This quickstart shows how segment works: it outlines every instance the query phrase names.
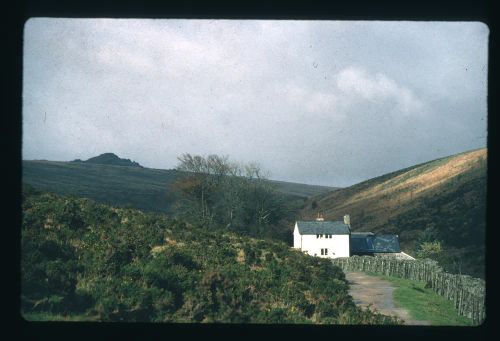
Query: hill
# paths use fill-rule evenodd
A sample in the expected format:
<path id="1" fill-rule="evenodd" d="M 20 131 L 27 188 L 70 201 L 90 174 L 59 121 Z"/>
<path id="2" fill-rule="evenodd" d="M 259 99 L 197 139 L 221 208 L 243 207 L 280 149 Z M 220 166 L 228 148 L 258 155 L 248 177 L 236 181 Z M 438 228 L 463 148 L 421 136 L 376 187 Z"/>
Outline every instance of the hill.
<path id="1" fill-rule="evenodd" d="M 273 180 L 269 180 L 271 184 L 275 185 L 278 191 L 284 194 L 299 197 L 310 197 L 321 194 L 333 191 L 339 189 L 338 187 L 333 187 L 317 185 L 313 185 L 296 183 L 281 181 Z"/>
<path id="2" fill-rule="evenodd" d="M 109 156 L 104 155 L 84 161 L 70 162 L 46 161 L 33 161 L 23 160 L 22 165 L 23 182 L 31 185 L 38 189 L 52 192 L 63 195 L 73 195 L 79 197 L 86 197 L 100 202 L 122 207 L 132 207 L 143 210 L 167 213 L 173 213 L 173 205 L 178 198 L 170 186 L 177 178 L 184 176 L 182 171 L 153 169 L 127 165 L 120 161 L 120 165 L 112 164 L 108 162 L 116 162 L 117 155 Z M 301 184 L 279 181 L 271 181 L 278 192 L 297 199 L 304 199 L 310 196 L 328 192 L 336 188 L 331 187 Z"/>
<path id="3" fill-rule="evenodd" d="M 447 271 L 464 273 L 484 278 L 486 199 L 487 150 L 483 148 L 431 161 L 368 180 L 350 187 L 321 195 L 308 199 L 307 206 L 300 214 L 305 218 L 313 218 L 320 210 L 326 219 L 342 219 L 343 214 L 350 214 L 353 231 L 365 231 L 393 233 L 399 234 L 402 250 L 414 255 L 422 241 L 441 241 L 443 248 L 440 261 Z"/>
<path id="4" fill-rule="evenodd" d="M 290 248 L 284 243 L 239 236 L 231 233 L 197 228 L 177 220 L 168 219 L 163 215 L 107 206 L 87 199 L 62 197 L 25 188 L 23 195 L 23 214 L 21 234 L 21 295 L 22 315 L 29 320 L 53 320 L 61 317 L 79 320 L 165 322 L 283 323 L 348 324 L 392 324 L 397 322 L 390 318 L 356 307 L 348 291 L 348 284 L 342 271 L 328 260 L 309 256 Z"/>
<path id="5" fill-rule="evenodd" d="M 129 160 L 131 159 L 127 159 L 119 158 L 118 156 L 113 153 L 105 153 L 98 156 L 87 159 L 89 160 L 84 161 L 77 159 L 71 162 L 78 162 L 98 164 L 102 164 L 120 166 L 139 167 L 143 168 L 142 167 L 139 163 Z"/>
<path id="6" fill-rule="evenodd" d="M 168 193 L 168 186 L 180 176 L 180 172 L 173 170 L 162 170 L 125 166 L 80 162 L 32 161 L 22 161 L 23 182 L 29 184 L 38 189 L 64 195 L 73 195 L 77 197 L 86 197 L 101 202 L 123 207 L 132 207 L 143 210 L 170 213 L 171 206 L 175 200 L 173 193 Z"/>

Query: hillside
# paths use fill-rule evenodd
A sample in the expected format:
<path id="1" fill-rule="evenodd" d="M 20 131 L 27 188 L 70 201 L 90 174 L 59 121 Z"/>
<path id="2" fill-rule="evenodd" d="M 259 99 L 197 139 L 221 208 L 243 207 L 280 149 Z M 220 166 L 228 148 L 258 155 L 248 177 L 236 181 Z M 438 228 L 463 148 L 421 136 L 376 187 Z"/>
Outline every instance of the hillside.
<path id="1" fill-rule="evenodd" d="M 104 321 L 262 323 L 369 324 L 393 324 L 397 322 L 387 317 L 357 308 L 348 293 L 348 284 L 342 271 L 328 260 L 311 257 L 290 248 L 284 243 L 249 238 L 226 232 L 195 228 L 180 221 L 167 219 L 164 215 L 147 213 L 131 209 L 120 209 L 97 203 L 87 199 L 62 197 L 25 188 L 23 195 L 23 214 L 21 234 L 21 293 L 22 315 L 29 320 L 45 320 L 64 319 Z"/>
<path id="2" fill-rule="evenodd" d="M 420 241 L 440 240 L 444 247 L 442 263 L 447 269 L 454 272 L 460 272 L 484 278 L 484 265 L 487 156 L 487 150 L 483 148 L 435 160 L 378 177 L 340 190 L 310 198 L 301 215 L 305 218 L 313 218 L 320 210 L 326 219 L 342 219 L 343 214 L 350 214 L 353 231 L 365 231 L 394 233 L 399 234 L 402 250 L 413 255 Z"/>
<path id="3" fill-rule="evenodd" d="M 73 162 L 78 162 L 98 164 L 103 164 L 119 166 L 142 167 L 139 163 L 129 160 L 131 159 L 126 159 L 120 158 L 116 155 L 113 153 L 105 153 L 98 156 L 87 159 L 89 160 L 83 161 L 79 159 L 74 160 Z"/>
<path id="4" fill-rule="evenodd" d="M 318 185 L 314 185 L 295 183 L 282 181 L 272 180 L 268 180 L 274 185 L 275 185 L 279 192 L 284 193 L 282 194 L 290 195 L 298 197 L 310 197 L 321 194 L 326 193 L 339 189 L 339 188 L 335 187 L 331 187 Z"/>
<path id="5" fill-rule="evenodd" d="M 38 189 L 64 195 L 73 195 L 77 197 L 86 197 L 97 201 L 122 207 L 132 207 L 143 210 L 169 213 L 171 206 L 175 200 L 175 196 L 171 193 L 167 194 L 168 186 L 180 176 L 180 172 L 173 170 L 162 170 L 81 162 L 29 161 L 23 161 L 23 182 L 31 185 Z"/>
<path id="6" fill-rule="evenodd" d="M 173 205 L 177 198 L 174 192 L 170 189 L 170 185 L 184 173 L 179 171 L 145 168 L 127 165 L 127 161 L 119 161 L 120 165 L 106 163 L 110 162 L 118 162 L 115 157 L 104 154 L 99 157 L 93 158 L 86 161 L 61 162 L 53 161 L 22 161 L 23 181 L 39 189 L 63 195 L 73 195 L 79 197 L 86 197 L 100 202 L 122 207 L 132 207 L 143 210 L 168 213 L 172 213 Z M 303 198 L 331 191 L 332 187 L 301 184 L 278 181 L 271 181 L 278 192 L 297 198 Z"/>

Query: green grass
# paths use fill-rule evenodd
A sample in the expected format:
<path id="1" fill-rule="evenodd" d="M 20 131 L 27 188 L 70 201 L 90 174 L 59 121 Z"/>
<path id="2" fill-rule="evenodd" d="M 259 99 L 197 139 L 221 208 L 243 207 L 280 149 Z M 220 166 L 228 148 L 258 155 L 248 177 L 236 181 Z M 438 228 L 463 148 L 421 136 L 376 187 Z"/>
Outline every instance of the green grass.
<path id="1" fill-rule="evenodd" d="M 397 307 L 401 307 L 407 309 L 413 319 L 430 321 L 432 325 L 441 326 L 472 326 L 472 320 L 458 314 L 454 307 L 453 302 L 439 295 L 429 288 L 425 288 L 425 283 L 423 282 L 387 276 L 376 275 L 377 277 L 389 281 L 394 285 L 395 289 L 393 293 L 394 302 Z"/>
<path id="2" fill-rule="evenodd" d="M 22 313 L 22 317 L 26 320 L 35 322 L 44 321 L 66 321 L 70 322 L 81 321 L 96 321 L 98 320 L 94 317 L 83 314 L 79 315 L 66 315 L 54 314 L 46 312 L 26 312 Z"/>

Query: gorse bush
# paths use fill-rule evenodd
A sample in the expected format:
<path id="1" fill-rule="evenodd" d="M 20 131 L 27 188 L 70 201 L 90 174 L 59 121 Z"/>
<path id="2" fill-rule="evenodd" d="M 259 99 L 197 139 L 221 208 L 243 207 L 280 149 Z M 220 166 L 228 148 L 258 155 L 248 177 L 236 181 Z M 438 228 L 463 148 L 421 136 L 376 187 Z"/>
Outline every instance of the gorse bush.
<path id="1" fill-rule="evenodd" d="M 199 228 L 165 216 L 128 209 L 118 209 L 83 199 L 62 197 L 51 194 L 29 191 L 23 194 L 22 256 L 21 260 L 22 290 L 22 313 L 77 315 L 103 321 L 263 323 L 292 323 L 373 324 L 396 323 L 394 319 L 357 308 L 348 294 L 348 288 L 343 272 L 329 261 L 308 256 L 291 249 L 284 243 L 239 236 L 229 232 Z"/>

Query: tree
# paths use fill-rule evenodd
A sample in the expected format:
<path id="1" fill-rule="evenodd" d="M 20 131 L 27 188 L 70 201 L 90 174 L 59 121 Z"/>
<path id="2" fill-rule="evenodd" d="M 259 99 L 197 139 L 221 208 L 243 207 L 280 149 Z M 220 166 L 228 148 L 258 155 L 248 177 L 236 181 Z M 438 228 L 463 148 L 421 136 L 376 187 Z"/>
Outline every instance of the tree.
<path id="1" fill-rule="evenodd" d="M 420 258 L 424 258 L 435 259 L 439 257 L 442 251 L 441 244 L 439 241 L 434 241 L 432 242 L 424 242 L 420 245 L 419 250 L 417 253 L 417 257 Z"/>
<path id="2" fill-rule="evenodd" d="M 210 155 L 206 157 L 188 154 L 183 154 L 178 159 L 180 163 L 176 169 L 187 173 L 174 183 L 175 188 L 181 193 L 182 201 L 180 205 L 180 213 L 186 219 L 205 227 L 218 226 L 238 230 L 244 229 L 255 234 L 262 235 L 266 227 L 277 223 L 287 215 L 286 200 L 276 192 L 272 183 L 266 180 L 267 175 L 257 163 L 239 164 L 229 161 L 227 156 Z"/>

